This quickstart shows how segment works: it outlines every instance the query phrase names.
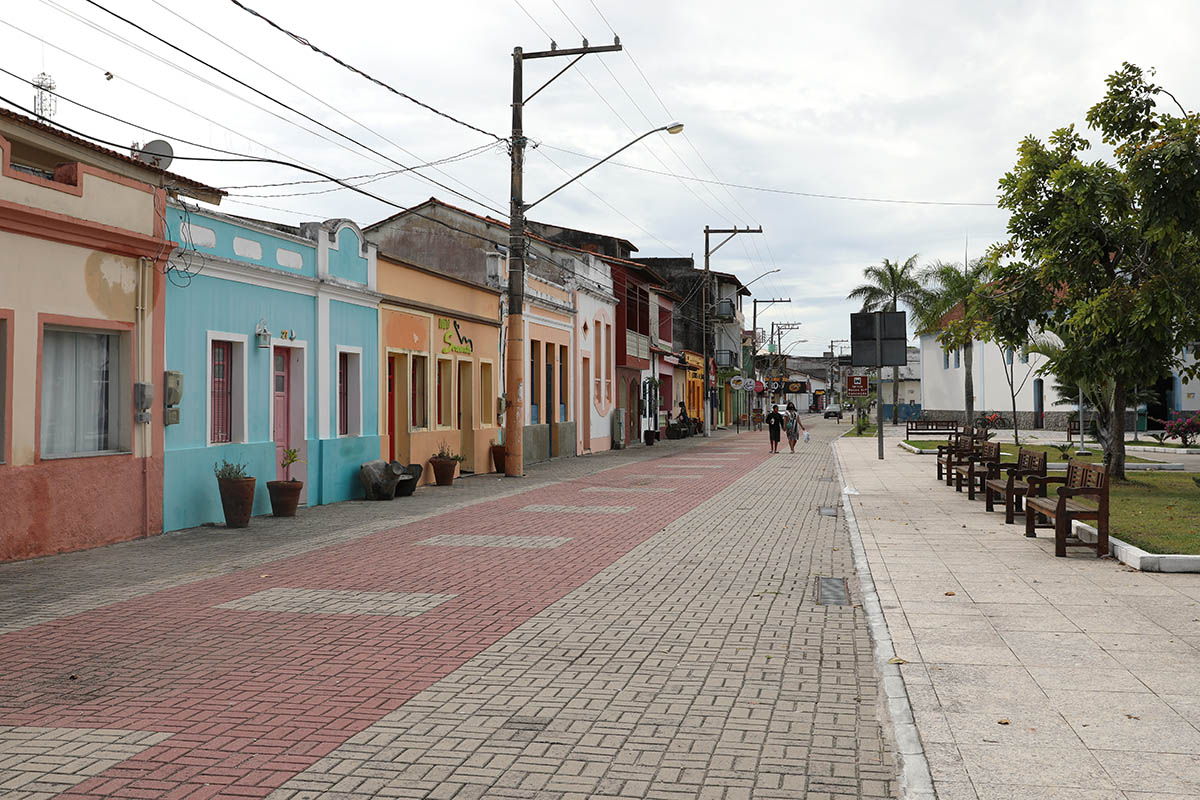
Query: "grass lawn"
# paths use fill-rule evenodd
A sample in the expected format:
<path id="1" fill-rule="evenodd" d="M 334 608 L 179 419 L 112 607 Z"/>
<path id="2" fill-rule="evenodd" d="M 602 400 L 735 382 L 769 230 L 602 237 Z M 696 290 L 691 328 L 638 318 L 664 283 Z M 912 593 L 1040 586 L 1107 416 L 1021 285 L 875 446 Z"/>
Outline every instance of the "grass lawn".
<path id="1" fill-rule="evenodd" d="M 877 429 L 874 424 L 865 426 L 861 435 L 863 437 L 872 437 L 876 436 Z M 853 438 L 860 435 L 856 433 L 853 424 L 851 424 L 849 430 L 842 436 Z"/>
<path id="2" fill-rule="evenodd" d="M 1200 554 L 1200 488 L 1195 483 L 1192 475 L 1175 473 L 1135 473 L 1130 481 L 1112 484 L 1110 491 L 1110 534 L 1152 553 Z"/>
<path id="3" fill-rule="evenodd" d="M 1045 445 L 1022 445 L 1025 449 L 1046 452 L 1048 463 L 1065 463 L 1058 449 L 1054 447 Z M 907 444 L 923 449 L 936 450 L 936 446 L 945 442 L 934 438 L 923 440 L 906 440 Z M 1014 460 L 1017 456 L 1018 446 L 1011 443 L 1001 443 L 1001 451 L 1007 461 L 1010 455 Z M 1092 455 L 1084 457 L 1080 460 L 1090 463 L 1100 463 L 1103 459 L 1103 452 L 1097 446 L 1092 448 Z M 1150 459 L 1140 458 L 1131 454 L 1126 454 L 1126 463 L 1150 463 Z M 1074 447 L 1068 457 L 1074 459 Z"/>
<path id="4" fill-rule="evenodd" d="M 1176 442 L 1168 442 L 1160 443 L 1152 439 L 1141 439 L 1137 440 L 1127 440 L 1126 445 L 1168 448 L 1184 448 L 1186 445 Z M 1200 447 L 1200 444 L 1194 443 L 1185 447 L 1190 448 Z"/>

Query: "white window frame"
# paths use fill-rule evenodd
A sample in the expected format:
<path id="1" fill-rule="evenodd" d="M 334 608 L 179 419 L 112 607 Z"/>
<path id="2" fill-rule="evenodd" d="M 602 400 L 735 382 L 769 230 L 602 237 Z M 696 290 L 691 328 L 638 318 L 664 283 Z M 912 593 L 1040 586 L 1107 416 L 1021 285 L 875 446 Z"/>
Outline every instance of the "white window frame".
<path id="1" fill-rule="evenodd" d="M 349 354 L 348 365 L 351 372 L 347 393 L 348 420 L 347 421 L 347 434 L 340 433 L 340 385 L 336 385 L 334 393 L 334 422 L 335 438 L 347 438 L 361 436 L 363 430 L 362 347 L 339 345 L 335 348 L 336 352 L 334 368 L 335 382 L 340 382 L 340 368 L 341 354 Z"/>
<path id="2" fill-rule="evenodd" d="M 46 425 L 46 419 L 42 409 L 38 409 L 40 423 L 36 433 L 38 444 L 38 459 L 43 461 L 113 455 L 132 454 L 132 391 L 133 375 L 131 357 L 131 343 L 132 331 L 126 328 L 112 328 L 50 323 L 41 325 L 41 336 L 45 337 L 48 332 L 115 336 L 117 340 L 117 378 L 115 382 L 117 397 L 115 401 L 116 413 L 109 413 L 113 429 L 109 436 L 116 439 L 117 447 L 104 450 L 84 451 L 56 454 L 47 454 L 42 446 L 43 438 L 42 427 Z M 43 351 L 43 363 L 39 365 L 39 393 L 43 399 L 45 375 Z M 45 400 L 39 399 L 40 406 Z"/>
<path id="3" fill-rule="evenodd" d="M 247 354 L 248 336 L 245 334 L 208 330 L 206 334 L 205 357 L 205 384 L 206 428 L 205 441 L 207 447 L 219 447 L 231 444 L 248 442 L 248 361 Z M 230 442 L 213 442 L 212 397 L 212 345 L 214 341 L 231 342 L 232 360 L 230 377 L 233 382 L 231 393 Z"/>

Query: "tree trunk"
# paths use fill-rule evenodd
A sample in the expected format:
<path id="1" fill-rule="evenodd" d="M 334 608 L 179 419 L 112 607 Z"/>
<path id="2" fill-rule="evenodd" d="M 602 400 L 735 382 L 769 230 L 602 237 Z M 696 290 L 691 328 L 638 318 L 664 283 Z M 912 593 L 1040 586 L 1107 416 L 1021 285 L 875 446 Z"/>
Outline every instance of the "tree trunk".
<path id="1" fill-rule="evenodd" d="M 1109 469 L 1110 480 L 1126 481 L 1125 468 L 1125 415 L 1127 399 L 1127 390 L 1125 384 L 1118 380 L 1114 388 L 1113 397 L 1113 416 L 1111 422 L 1111 440 L 1105 454 L 1105 461 Z"/>
<path id="2" fill-rule="evenodd" d="M 892 422 L 893 425 L 898 424 L 898 403 L 899 395 L 898 391 L 899 373 L 899 367 L 894 365 L 892 369 L 893 387 L 892 397 L 893 401 Z"/>
<path id="3" fill-rule="evenodd" d="M 1017 401 L 1016 397 L 1017 393 L 1014 387 L 1015 383 L 1015 367 L 1013 367 L 1014 372 L 1010 374 L 1010 392 L 1012 408 L 1012 419 L 1014 435 L 1014 444 L 1020 446 L 1019 437 L 1019 425 L 1017 413 Z"/>
<path id="4" fill-rule="evenodd" d="M 965 403 L 966 419 L 965 424 L 969 426 L 973 425 L 975 417 L 974 398 L 973 365 L 973 343 L 969 342 L 964 346 L 963 361 L 965 369 L 964 380 Z"/>

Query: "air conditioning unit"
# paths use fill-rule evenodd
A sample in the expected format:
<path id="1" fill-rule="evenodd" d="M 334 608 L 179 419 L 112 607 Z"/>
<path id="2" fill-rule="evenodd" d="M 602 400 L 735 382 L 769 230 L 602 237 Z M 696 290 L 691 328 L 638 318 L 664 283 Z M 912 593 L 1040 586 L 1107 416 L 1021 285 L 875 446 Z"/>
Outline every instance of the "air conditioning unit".
<path id="1" fill-rule="evenodd" d="M 735 351 L 729 350 L 717 350 L 714 355 L 716 366 L 728 368 L 737 366 L 737 355 Z"/>
<path id="2" fill-rule="evenodd" d="M 736 313 L 732 299 L 720 299 L 715 303 L 714 315 L 717 319 L 726 320 L 734 320 Z"/>
<path id="3" fill-rule="evenodd" d="M 626 409 L 617 408 L 612 410 L 612 449 L 624 449 L 625 445 Z"/>

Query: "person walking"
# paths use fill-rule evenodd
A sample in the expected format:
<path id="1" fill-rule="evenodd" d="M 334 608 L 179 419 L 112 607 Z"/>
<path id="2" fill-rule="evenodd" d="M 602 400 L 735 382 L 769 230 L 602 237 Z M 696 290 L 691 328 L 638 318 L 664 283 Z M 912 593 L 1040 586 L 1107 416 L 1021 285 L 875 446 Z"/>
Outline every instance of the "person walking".
<path id="1" fill-rule="evenodd" d="M 772 405 L 772 412 L 765 418 L 768 428 L 770 444 L 770 453 L 774 454 L 778 452 L 781 436 L 782 428 L 785 422 L 783 415 L 778 411 L 778 405 Z"/>
<path id="2" fill-rule="evenodd" d="M 788 402 L 784 417 L 784 427 L 788 440 L 791 452 L 794 453 L 796 444 L 799 438 L 801 430 L 807 432 L 802 423 L 797 409 L 794 403 Z"/>

